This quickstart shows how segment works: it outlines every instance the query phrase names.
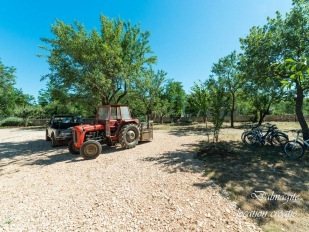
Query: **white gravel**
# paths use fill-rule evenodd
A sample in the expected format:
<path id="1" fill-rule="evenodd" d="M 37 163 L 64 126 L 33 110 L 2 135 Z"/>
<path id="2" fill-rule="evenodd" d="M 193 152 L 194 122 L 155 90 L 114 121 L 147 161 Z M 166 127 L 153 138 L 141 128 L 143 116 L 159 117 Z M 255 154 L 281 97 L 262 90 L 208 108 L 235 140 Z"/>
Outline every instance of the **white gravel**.
<path id="1" fill-rule="evenodd" d="M 43 129 L 0 129 L 0 231 L 257 231 L 261 230 L 248 219 L 237 215 L 237 207 L 221 196 L 218 189 L 210 180 L 203 176 L 203 162 L 193 159 L 194 146 L 199 141 L 208 137 L 199 135 L 174 135 L 167 131 L 154 131 L 154 141 L 139 144 L 135 149 L 125 150 L 119 147 L 110 147 L 104 146 L 102 154 L 95 160 L 84 160 L 79 156 L 70 154 L 66 146 L 52 148 L 49 142 L 45 141 L 45 134 Z"/>

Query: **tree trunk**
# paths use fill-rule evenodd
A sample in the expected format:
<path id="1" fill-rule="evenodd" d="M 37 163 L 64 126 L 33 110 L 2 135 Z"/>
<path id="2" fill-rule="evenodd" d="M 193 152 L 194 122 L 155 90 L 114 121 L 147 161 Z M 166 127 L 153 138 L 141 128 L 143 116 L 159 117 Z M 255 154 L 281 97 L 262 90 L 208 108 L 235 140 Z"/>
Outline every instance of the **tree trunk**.
<path id="1" fill-rule="evenodd" d="M 266 110 L 266 111 L 263 112 L 261 109 L 260 113 L 260 116 L 258 124 L 261 125 L 266 115 L 269 111 L 271 103 L 271 101 L 268 105 L 268 106 Z"/>
<path id="2" fill-rule="evenodd" d="M 203 117 L 203 123 L 207 124 L 206 125 L 206 130 L 208 128 L 207 121 L 207 116 L 203 116 L 202 119 Z"/>
<path id="3" fill-rule="evenodd" d="M 258 121 L 258 113 L 256 110 L 254 113 L 254 117 L 252 119 L 253 124 L 254 123 Z"/>
<path id="4" fill-rule="evenodd" d="M 235 94 L 236 93 L 232 92 L 232 105 L 230 113 L 231 115 L 230 114 L 231 120 L 231 128 L 235 127 L 234 126 L 234 118 L 235 104 Z"/>
<path id="5" fill-rule="evenodd" d="M 259 116 L 260 114 L 258 124 L 261 125 L 263 121 L 264 117 L 263 116 L 262 110 L 260 111 L 259 112 Z"/>
<path id="6" fill-rule="evenodd" d="M 107 105 L 109 103 L 106 101 L 106 97 L 104 95 L 101 99 L 101 104 L 103 105 Z"/>
<path id="7" fill-rule="evenodd" d="M 296 81 L 296 89 L 297 93 L 296 100 L 296 112 L 297 118 L 302 130 L 303 135 L 303 139 L 305 140 L 309 139 L 309 131 L 308 126 L 305 120 L 302 110 L 304 95 L 303 90 L 298 81 Z"/>

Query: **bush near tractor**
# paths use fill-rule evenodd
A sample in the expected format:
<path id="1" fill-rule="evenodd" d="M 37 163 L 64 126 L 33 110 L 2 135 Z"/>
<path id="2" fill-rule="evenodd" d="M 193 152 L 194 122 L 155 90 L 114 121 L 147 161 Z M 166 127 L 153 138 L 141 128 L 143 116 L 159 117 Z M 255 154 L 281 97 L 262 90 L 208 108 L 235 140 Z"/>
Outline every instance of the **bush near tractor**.
<path id="1" fill-rule="evenodd" d="M 72 128 L 75 126 L 82 124 L 83 122 L 82 118 L 77 116 L 71 115 L 53 115 L 51 119 L 47 121 L 47 125 L 46 129 L 45 134 L 46 141 L 51 141 L 51 146 L 54 147 L 61 145 L 63 143 L 68 142 L 72 140 Z"/>
<path id="2" fill-rule="evenodd" d="M 96 159 L 102 151 L 102 145 L 106 144 L 109 146 L 119 143 L 123 148 L 128 149 L 133 148 L 137 145 L 139 141 L 149 141 L 153 139 L 153 122 L 144 123 L 140 123 L 138 119 L 132 119 L 128 106 L 124 105 L 103 105 L 98 108 L 96 115 L 94 124 L 86 124 L 73 127 L 73 140 L 69 142 L 68 147 L 69 151 L 74 154 L 80 154 L 85 159 Z"/>

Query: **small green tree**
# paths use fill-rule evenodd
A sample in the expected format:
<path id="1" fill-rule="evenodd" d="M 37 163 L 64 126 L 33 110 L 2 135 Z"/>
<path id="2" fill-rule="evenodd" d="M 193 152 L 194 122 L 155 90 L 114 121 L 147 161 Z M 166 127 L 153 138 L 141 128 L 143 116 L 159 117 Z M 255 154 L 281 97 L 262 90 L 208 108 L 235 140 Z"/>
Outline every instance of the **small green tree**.
<path id="1" fill-rule="evenodd" d="M 210 95 L 208 91 L 207 85 L 199 80 L 199 84 L 198 85 L 195 81 L 193 87 L 191 87 L 191 92 L 187 97 L 186 112 L 189 113 L 194 113 L 198 115 L 202 116 L 204 124 L 205 122 L 206 124 L 206 129 L 207 127 L 207 116 L 209 109 Z"/>
<path id="2" fill-rule="evenodd" d="M 0 115 L 2 115 L 6 116 L 10 115 L 15 106 L 14 92 L 15 90 L 14 86 L 16 82 L 15 79 L 16 79 L 15 74 L 16 69 L 13 67 L 9 67 L 4 65 L 0 58 Z"/>
<path id="3" fill-rule="evenodd" d="M 240 71 L 238 66 L 239 60 L 239 55 L 237 55 L 236 51 L 233 51 L 232 53 L 227 56 L 220 59 L 217 63 L 213 64 L 211 72 L 217 75 L 218 76 L 221 83 L 230 94 L 231 96 L 231 101 L 228 107 L 229 107 L 230 111 L 231 127 L 234 127 L 234 114 L 236 106 L 236 95 L 239 90 L 242 86 L 244 82 L 242 78 L 240 78 Z"/>
<path id="4" fill-rule="evenodd" d="M 220 83 L 212 78 L 210 78 L 207 82 L 207 86 L 211 97 L 210 99 L 210 103 L 209 107 L 211 115 L 213 118 L 212 123 L 213 121 L 214 127 L 214 139 L 216 143 L 218 142 L 219 134 L 219 133 L 224 121 L 224 117 L 227 115 L 229 107 L 229 103 L 230 97 L 228 93 Z"/>
<path id="5" fill-rule="evenodd" d="M 154 111 L 154 115 L 159 118 L 160 125 L 161 124 L 163 124 L 163 117 L 167 116 L 169 112 L 170 106 L 170 104 L 167 99 L 161 98 L 159 98 L 159 100 L 156 105 Z"/>
<path id="6" fill-rule="evenodd" d="M 164 97 L 168 102 L 168 113 L 171 117 L 179 119 L 183 113 L 186 98 L 186 94 L 184 90 L 181 82 L 178 82 L 173 80 L 169 80 L 165 86 L 164 85 L 165 91 Z"/>
<path id="7" fill-rule="evenodd" d="M 26 105 L 19 107 L 17 106 L 14 111 L 15 116 L 17 116 L 23 119 L 24 125 L 26 127 L 27 127 L 30 120 L 31 119 L 36 117 L 40 112 L 40 107 L 38 106 Z"/>
<path id="8" fill-rule="evenodd" d="M 142 73 L 143 77 L 137 82 L 134 85 L 134 91 L 132 91 L 133 95 L 131 96 L 134 96 L 142 102 L 143 106 L 145 109 L 147 117 L 147 121 L 149 121 L 150 117 L 152 114 L 156 106 L 160 100 L 159 97 L 160 93 L 163 92 L 163 85 L 165 81 L 165 79 L 166 73 L 162 70 L 160 70 L 156 72 L 150 68 Z"/>

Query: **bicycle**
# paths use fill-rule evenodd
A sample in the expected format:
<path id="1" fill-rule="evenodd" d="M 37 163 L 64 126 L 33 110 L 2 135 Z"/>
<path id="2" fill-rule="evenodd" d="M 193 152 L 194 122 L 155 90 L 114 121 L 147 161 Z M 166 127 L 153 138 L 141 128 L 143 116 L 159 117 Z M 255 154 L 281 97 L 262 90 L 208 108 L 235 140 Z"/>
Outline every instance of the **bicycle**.
<path id="1" fill-rule="evenodd" d="M 251 124 L 251 129 L 248 129 L 243 132 L 241 136 L 241 140 L 242 140 L 244 144 L 245 142 L 245 140 L 244 139 L 246 134 L 252 131 L 260 131 L 261 133 L 261 124 L 255 124 L 257 125 Z"/>
<path id="2" fill-rule="evenodd" d="M 249 132 L 246 133 L 243 138 L 243 143 L 244 141 L 245 145 L 251 148 L 254 148 L 260 145 L 260 144 L 265 145 L 266 143 L 270 143 L 273 147 L 278 148 L 283 148 L 285 144 L 289 141 L 288 136 L 288 135 L 282 132 L 277 130 L 278 128 L 274 125 L 267 124 L 267 128 L 268 128 L 265 134 L 263 136 L 262 130 L 253 130 Z"/>
<path id="3" fill-rule="evenodd" d="M 285 144 L 284 149 L 285 154 L 290 158 L 293 159 L 299 158 L 303 156 L 305 149 L 308 148 L 309 148 L 309 139 L 307 140 L 305 140 L 298 135 L 303 131 L 299 130 L 297 131 L 293 131 L 291 132 L 296 132 L 297 134 L 295 138 L 295 140 L 289 141 L 289 142 Z M 305 147 L 306 145 L 306 148 Z"/>

